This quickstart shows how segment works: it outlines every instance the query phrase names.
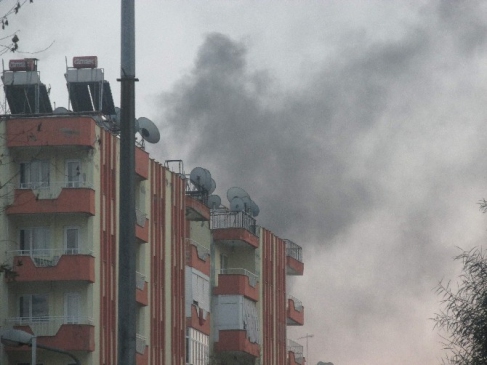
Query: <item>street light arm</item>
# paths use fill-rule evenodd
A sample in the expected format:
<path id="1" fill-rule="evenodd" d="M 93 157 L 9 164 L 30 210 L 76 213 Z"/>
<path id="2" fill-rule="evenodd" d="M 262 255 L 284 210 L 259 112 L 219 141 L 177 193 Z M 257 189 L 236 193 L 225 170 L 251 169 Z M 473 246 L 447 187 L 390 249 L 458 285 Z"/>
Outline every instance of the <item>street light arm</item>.
<path id="1" fill-rule="evenodd" d="M 37 344 L 37 347 L 43 349 L 59 353 L 66 355 L 70 357 L 75 361 L 76 365 L 81 365 L 81 363 L 78 358 L 74 355 L 66 351 L 56 348 L 40 344 Z"/>

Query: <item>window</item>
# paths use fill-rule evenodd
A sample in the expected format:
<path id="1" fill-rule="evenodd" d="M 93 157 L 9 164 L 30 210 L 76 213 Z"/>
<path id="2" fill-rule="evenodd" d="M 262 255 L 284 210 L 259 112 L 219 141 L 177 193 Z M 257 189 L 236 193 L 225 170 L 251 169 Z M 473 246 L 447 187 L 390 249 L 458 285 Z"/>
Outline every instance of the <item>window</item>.
<path id="1" fill-rule="evenodd" d="M 66 160 L 65 166 L 66 186 L 66 187 L 71 188 L 78 188 L 80 187 L 82 183 L 81 174 L 81 162 L 78 160 Z"/>
<path id="2" fill-rule="evenodd" d="M 64 311 L 65 323 L 70 324 L 74 324 L 79 323 L 80 311 L 80 294 L 75 292 L 65 293 L 64 306 Z"/>
<path id="3" fill-rule="evenodd" d="M 48 160 L 36 160 L 20 164 L 20 189 L 32 189 L 49 188 L 49 174 L 50 164 Z"/>
<path id="4" fill-rule="evenodd" d="M 68 226 L 64 228 L 65 255 L 66 254 L 70 255 L 74 255 L 79 254 L 79 227 L 74 227 Z"/>
<path id="5" fill-rule="evenodd" d="M 29 323 L 34 322 L 47 321 L 49 316 L 48 295 L 46 294 L 28 294 L 20 296 L 19 301 L 19 315 L 24 323 Z"/>
<path id="6" fill-rule="evenodd" d="M 224 254 L 220 254 L 220 261 L 221 269 L 224 270 L 228 268 L 228 256 Z"/>
<path id="7" fill-rule="evenodd" d="M 20 230 L 20 246 L 21 254 L 25 255 L 38 256 L 44 256 L 49 255 L 50 237 L 50 229 L 47 227 L 34 227 L 30 228 L 25 228 Z"/>

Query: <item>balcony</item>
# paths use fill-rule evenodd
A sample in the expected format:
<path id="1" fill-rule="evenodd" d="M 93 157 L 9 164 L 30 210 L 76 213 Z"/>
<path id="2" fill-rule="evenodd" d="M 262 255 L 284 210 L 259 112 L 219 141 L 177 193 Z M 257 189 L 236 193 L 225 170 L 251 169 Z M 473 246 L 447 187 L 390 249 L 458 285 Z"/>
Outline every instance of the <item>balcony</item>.
<path id="1" fill-rule="evenodd" d="M 288 296 L 287 317 L 287 325 L 292 326 L 300 326 L 304 325 L 304 308 L 301 301 L 296 298 L 292 296 Z"/>
<path id="2" fill-rule="evenodd" d="M 72 253 L 68 253 L 63 249 L 38 249 L 30 251 L 24 250 L 7 251 L 7 255 L 12 267 L 12 272 L 7 281 L 12 282 L 31 282 L 54 281 L 80 281 L 95 282 L 95 260 L 90 251 Z"/>
<path id="3" fill-rule="evenodd" d="M 195 305 L 191 305 L 191 317 L 186 317 L 186 326 L 193 328 L 206 335 L 210 335 L 211 314 L 203 309 L 198 307 Z"/>
<path id="4" fill-rule="evenodd" d="M 136 208 L 136 238 L 137 238 L 139 242 L 146 243 L 149 241 L 149 221 L 146 214 L 140 210 Z"/>
<path id="5" fill-rule="evenodd" d="M 286 248 L 286 271 L 287 275 L 298 275 L 302 276 L 304 272 L 304 267 L 302 255 L 302 248 L 295 243 L 285 238 Z"/>
<path id="6" fill-rule="evenodd" d="M 78 182 L 74 183 L 64 182 L 44 182 L 38 183 L 21 184 L 19 189 L 13 189 L 13 195 L 10 190 L 7 193 L 10 200 L 7 208 L 6 213 L 10 215 L 19 214 L 32 214 L 81 213 L 91 215 L 95 215 L 95 192 L 92 188 L 92 185 L 85 182 Z"/>
<path id="7" fill-rule="evenodd" d="M 187 238 L 186 241 L 186 265 L 196 269 L 208 276 L 210 276 L 210 250 L 194 240 Z"/>
<path id="8" fill-rule="evenodd" d="M 90 117 L 60 117 L 50 116 L 41 118 L 15 118 L 7 121 L 7 147 L 11 148 L 16 147 L 62 146 L 81 146 L 91 148 L 93 147 L 97 138 L 95 130 L 95 121 Z"/>
<path id="9" fill-rule="evenodd" d="M 186 215 L 186 219 L 190 221 L 208 221 L 210 218 L 210 208 L 201 200 L 197 199 L 197 197 L 190 195 L 186 195 L 185 198 Z"/>
<path id="10" fill-rule="evenodd" d="M 147 180 L 149 176 L 149 154 L 144 150 L 136 146 L 135 151 L 135 171 L 138 177 L 143 180 Z"/>
<path id="11" fill-rule="evenodd" d="M 144 306 L 148 306 L 148 286 L 145 280 L 145 275 L 137 271 L 136 274 L 136 302 Z"/>
<path id="12" fill-rule="evenodd" d="M 231 244 L 237 246 L 247 246 L 249 245 L 254 248 L 259 248 L 259 242 L 255 218 L 244 212 L 232 212 L 225 210 L 213 210 L 211 213 L 210 227 L 212 231 L 214 240 L 226 244 Z"/>
<path id="13" fill-rule="evenodd" d="M 260 357 L 260 345 L 257 343 L 252 343 L 247 336 L 247 331 L 243 330 L 219 330 L 219 341 L 214 343 L 214 348 L 216 352 L 228 352 L 245 355 L 248 355 L 254 358 Z"/>
<path id="14" fill-rule="evenodd" d="M 44 317 L 35 317 L 27 318 L 19 317 L 6 319 L 6 325 L 28 332 L 37 336 L 38 344 L 62 349 L 68 351 L 78 351 L 93 352 L 95 349 L 95 331 L 92 319 L 85 317 L 61 317 L 48 316 Z M 25 347 L 7 347 L 6 351 L 30 351 L 30 348 Z"/>
<path id="15" fill-rule="evenodd" d="M 216 295 L 241 295 L 251 300 L 255 301 L 259 301 L 259 288 L 257 275 L 254 274 L 243 268 L 233 268 L 231 269 L 222 269 L 218 277 L 218 285 L 214 288 L 213 293 Z"/>
<path id="16" fill-rule="evenodd" d="M 288 340 L 287 350 L 288 352 L 288 365 L 305 365 L 305 359 L 303 355 L 303 346 L 298 343 L 291 340 Z"/>

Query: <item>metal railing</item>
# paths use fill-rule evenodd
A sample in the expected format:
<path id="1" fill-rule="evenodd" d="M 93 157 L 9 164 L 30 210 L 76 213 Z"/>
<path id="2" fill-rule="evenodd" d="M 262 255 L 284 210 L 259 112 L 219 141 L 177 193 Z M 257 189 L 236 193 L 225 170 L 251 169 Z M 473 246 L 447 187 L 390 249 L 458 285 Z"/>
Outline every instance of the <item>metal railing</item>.
<path id="1" fill-rule="evenodd" d="M 210 230 L 211 229 L 242 228 L 243 228 L 250 232 L 256 236 L 258 236 L 258 232 L 255 219 L 247 213 L 242 211 L 237 212 L 233 212 L 225 210 L 211 210 Z"/>
<path id="2" fill-rule="evenodd" d="M 200 259 L 206 261 L 207 259 L 210 255 L 210 249 L 204 246 L 198 242 L 190 238 L 186 238 L 187 246 L 187 263 L 190 259 L 191 251 L 190 252 L 191 247 L 190 246 L 192 245 L 196 247 L 198 256 Z"/>
<path id="3" fill-rule="evenodd" d="M 295 356 L 295 358 L 298 363 L 302 363 L 303 355 L 303 346 L 296 342 L 289 339 L 288 338 L 287 351 L 293 352 Z"/>
<path id="4" fill-rule="evenodd" d="M 145 280 L 146 276 L 143 274 L 137 271 L 136 272 L 136 288 L 142 290 L 144 289 L 145 285 Z"/>
<path id="5" fill-rule="evenodd" d="M 93 188 L 93 183 L 85 181 L 61 181 L 63 182 L 55 181 L 50 181 L 46 182 L 42 182 L 20 183 L 18 189 L 28 189 L 35 190 L 38 199 L 50 199 L 57 198 L 63 189 Z"/>
<path id="6" fill-rule="evenodd" d="M 145 353 L 146 343 L 146 337 L 142 335 L 137 333 L 136 336 L 136 352 L 143 355 Z"/>
<path id="7" fill-rule="evenodd" d="M 295 296 L 288 295 L 288 299 L 291 299 L 294 303 L 294 307 L 296 311 L 300 312 L 302 311 L 303 307 L 302 301 L 294 297 Z"/>
<path id="8" fill-rule="evenodd" d="M 8 326 L 30 326 L 35 336 L 55 336 L 62 324 L 93 325 L 93 319 L 89 317 L 79 316 L 40 316 L 38 317 L 17 317 L 7 318 L 4 323 Z"/>
<path id="9" fill-rule="evenodd" d="M 136 208 L 135 210 L 136 216 L 136 221 L 137 225 L 141 226 L 143 229 L 145 226 L 147 214 Z"/>
<path id="10" fill-rule="evenodd" d="M 68 249 L 43 249 L 21 250 L 14 250 L 6 251 L 7 256 L 10 261 L 17 256 L 30 256 L 33 262 L 36 267 L 51 267 L 57 265 L 61 256 L 66 255 L 89 255 L 93 256 L 93 251 L 88 249 L 77 249 L 72 248 Z"/>
<path id="11" fill-rule="evenodd" d="M 229 268 L 225 269 L 221 269 L 219 274 L 226 275 L 244 275 L 248 277 L 250 286 L 255 287 L 257 287 L 256 286 L 258 282 L 258 276 L 255 274 L 245 269 L 241 268 Z"/>
<path id="12" fill-rule="evenodd" d="M 300 262 L 303 262 L 302 252 L 302 248 L 298 245 L 292 241 L 288 239 L 284 239 L 284 240 L 286 244 L 286 255 L 291 257 L 295 259 Z"/>

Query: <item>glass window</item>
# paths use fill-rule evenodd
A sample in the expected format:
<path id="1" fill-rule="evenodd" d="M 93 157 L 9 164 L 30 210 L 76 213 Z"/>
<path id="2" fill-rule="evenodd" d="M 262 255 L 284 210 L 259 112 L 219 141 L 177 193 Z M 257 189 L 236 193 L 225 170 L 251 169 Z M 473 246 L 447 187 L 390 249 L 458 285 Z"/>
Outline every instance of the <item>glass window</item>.
<path id="1" fill-rule="evenodd" d="M 76 188 L 80 187 L 82 182 L 81 177 L 81 162 L 78 160 L 67 160 L 65 166 L 66 183 L 66 187 L 71 188 Z"/>
<path id="2" fill-rule="evenodd" d="M 49 255 L 50 237 L 50 229 L 47 227 L 34 227 L 30 228 L 25 228 L 20 230 L 20 246 L 21 254 L 25 255 L 38 256 L 44 256 Z"/>
<path id="3" fill-rule="evenodd" d="M 20 189 L 34 189 L 49 188 L 49 174 L 50 164 L 48 160 L 36 160 L 20 164 Z"/>
<path id="4" fill-rule="evenodd" d="M 48 298 L 48 294 L 26 294 L 19 297 L 19 315 L 24 321 L 31 322 L 35 322 L 44 321 L 48 320 L 49 313 Z"/>
<path id="5" fill-rule="evenodd" d="M 65 251 L 66 254 L 71 255 L 79 254 L 79 227 L 65 227 L 64 231 Z"/>

